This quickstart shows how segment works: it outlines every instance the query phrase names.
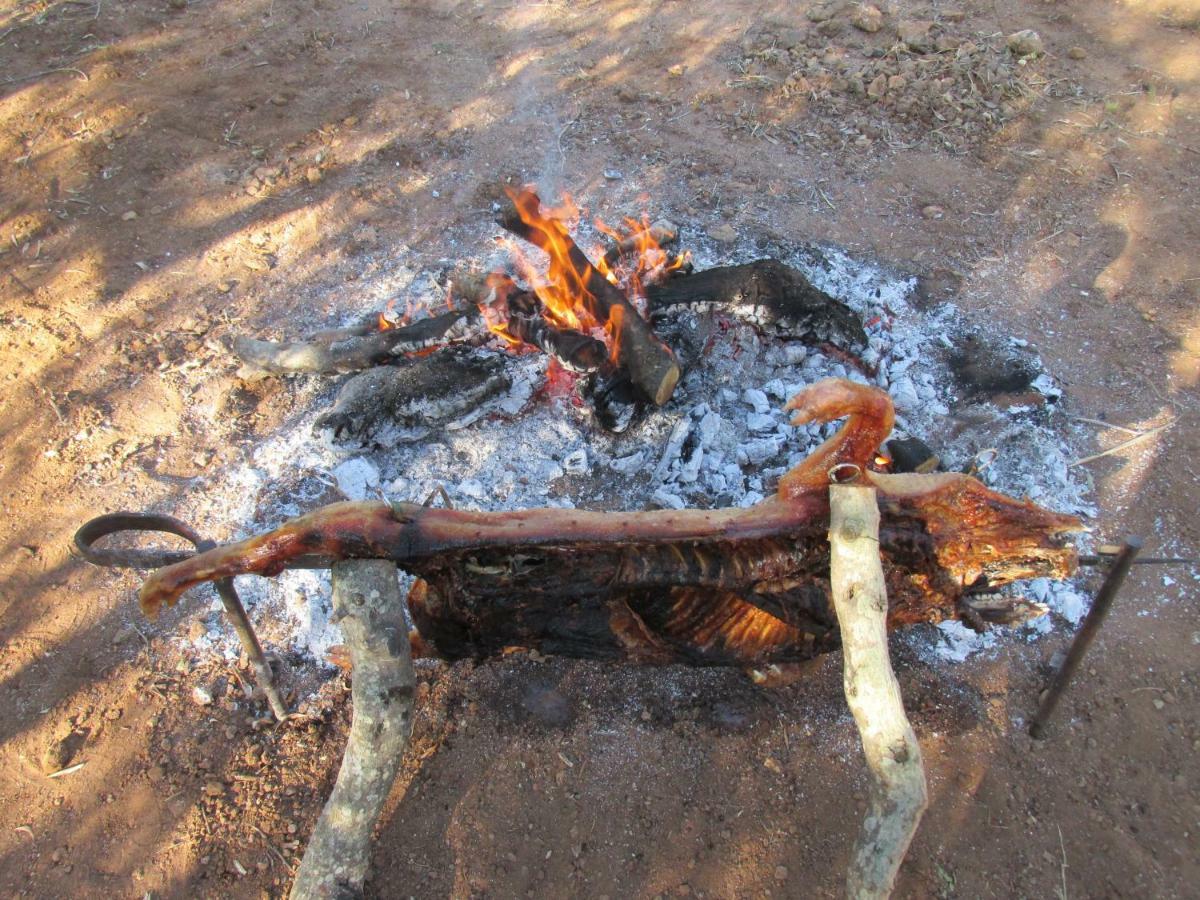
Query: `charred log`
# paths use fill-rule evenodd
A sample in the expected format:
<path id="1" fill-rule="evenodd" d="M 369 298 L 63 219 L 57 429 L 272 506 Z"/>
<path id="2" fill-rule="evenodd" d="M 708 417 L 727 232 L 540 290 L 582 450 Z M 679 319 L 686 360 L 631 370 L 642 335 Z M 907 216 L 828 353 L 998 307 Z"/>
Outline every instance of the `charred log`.
<path id="1" fill-rule="evenodd" d="M 622 434 L 637 419 L 644 407 L 644 403 L 626 370 L 608 365 L 600 368 L 584 387 L 584 396 L 589 402 L 599 424 L 608 431 Z"/>
<path id="2" fill-rule="evenodd" d="M 550 279 L 556 283 L 578 285 L 582 301 L 595 321 L 609 327 L 619 348 L 620 363 L 629 370 L 632 381 L 648 400 L 660 405 L 666 402 L 673 392 L 681 373 L 672 351 L 655 336 L 649 325 L 618 289 L 599 272 L 572 239 L 563 225 L 555 220 L 541 218 L 539 214 L 540 200 L 532 190 L 527 189 L 513 196 L 513 203 L 502 215 L 499 222 L 505 229 L 549 253 L 557 247 L 565 250 L 566 261 L 560 261 L 551 253 Z"/>
<path id="3" fill-rule="evenodd" d="M 244 574 L 274 575 L 298 559 L 386 558 L 422 578 L 409 600 L 421 636 L 443 657 L 484 657 L 516 644 L 572 656 L 715 665 L 755 665 L 801 660 L 839 645 L 830 592 L 828 470 L 841 463 L 856 465 L 878 492 L 883 521 L 879 540 L 889 601 L 888 625 L 933 622 L 959 614 L 959 598 L 983 584 L 993 587 L 1022 578 L 1068 576 L 1077 560 L 1063 536 L 1082 528 L 1080 521 L 998 494 L 965 475 L 883 475 L 869 472 L 868 463 L 893 424 L 890 400 L 877 389 L 831 379 L 813 385 L 790 403 L 800 421 L 830 421 L 848 415 L 844 427 L 781 481 L 778 495 L 751 508 L 613 513 L 550 509 L 495 513 L 434 509 L 407 504 L 351 503 L 328 506 L 269 533 L 205 553 L 152 574 L 141 591 L 142 606 L 150 615 L 198 582 Z"/>
<path id="4" fill-rule="evenodd" d="M 665 247 L 675 242 L 678 238 L 678 227 L 668 220 L 657 220 L 646 229 L 632 233 L 613 243 L 605 253 L 603 259 L 605 264 L 611 271 L 622 258 L 636 252 L 645 243 L 647 238 L 660 247 Z"/>
<path id="5" fill-rule="evenodd" d="M 434 427 L 467 414 L 512 386 L 501 355 L 465 351 L 461 348 L 449 347 L 440 352 L 414 360 L 403 366 L 379 366 L 357 374 L 343 385 L 332 408 L 320 415 L 314 423 L 314 432 L 330 444 L 344 444 L 389 446 L 421 439 Z"/>
<path id="6" fill-rule="evenodd" d="M 709 308 L 709 304 L 716 304 L 745 320 L 783 335 L 816 344 L 827 342 L 841 348 L 864 348 L 867 342 L 865 331 L 857 316 L 844 304 L 812 285 L 802 273 L 774 259 L 765 259 L 742 265 L 719 267 L 668 280 L 661 284 L 647 287 L 646 292 L 652 315 L 662 313 L 679 305 Z"/>
<path id="7" fill-rule="evenodd" d="M 240 336 L 233 338 L 232 350 L 250 368 L 274 374 L 317 373 L 347 373 L 392 363 L 405 355 L 484 333 L 477 308 L 469 307 L 448 312 L 399 327 L 363 333 L 362 327 L 329 331 L 304 342 L 271 342 Z"/>

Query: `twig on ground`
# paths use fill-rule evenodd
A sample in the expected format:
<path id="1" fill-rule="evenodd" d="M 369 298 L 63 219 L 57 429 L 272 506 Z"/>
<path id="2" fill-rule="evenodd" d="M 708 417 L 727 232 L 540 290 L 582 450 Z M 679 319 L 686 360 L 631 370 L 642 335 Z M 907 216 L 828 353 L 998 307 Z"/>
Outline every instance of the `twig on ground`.
<path id="1" fill-rule="evenodd" d="M 1075 467 L 1101 459 L 1119 452 L 1171 427 L 1175 422 L 1174 418 L 1172 420 L 1139 433 L 1115 446 L 1106 450 L 1082 458 L 1069 463 L 1067 467 Z"/>
<path id="2" fill-rule="evenodd" d="M 32 73 L 22 76 L 18 76 L 0 81 L 0 86 L 15 84 L 31 80 L 35 80 L 44 76 L 57 73 L 64 73 L 68 72 L 78 74 L 83 82 L 91 81 L 87 73 L 77 68 L 71 67 L 58 67 Z"/>

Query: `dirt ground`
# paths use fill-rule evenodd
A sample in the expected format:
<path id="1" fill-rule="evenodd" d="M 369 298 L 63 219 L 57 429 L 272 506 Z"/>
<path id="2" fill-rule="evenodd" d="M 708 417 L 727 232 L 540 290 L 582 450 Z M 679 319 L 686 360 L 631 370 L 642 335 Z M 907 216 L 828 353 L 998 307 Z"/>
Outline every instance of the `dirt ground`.
<path id="1" fill-rule="evenodd" d="M 849 5 L 751 2 L 344 3 L 339 0 L 39 0 L 0 3 L 0 384 L 0 498 L 0 892 L 8 896 L 281 897 L 336 771 L 350 711 L 344 677 L 330 674 L 299 724 L 263 729 L 222 660 L 183 660 L 176 637 L 188 630 L 188 604 L 150 624 L 134 611 L 136 576 L 92 569 L 69 553 L 72 531 L 92 514 L 124 508 L 165 510 L 253 448 L 298 402 L 287 381 L 241 382 L 222 342 L 234 331 L 294 335 L 335 321 L 329 298 L 370 277 L 374 260 L 399 251 L 434 269 L 486 235 L 498 182 L 532 180 L 597 198 L 632 185 L 700 240 L 825 240 L 925 277 L 924 289 L 1036 345 L 1076 414 L 1137 428 L 1176 420 L 1152 439 L 1093 464 L 1101 538 L 1146 534 L 1149 553 L 1198 554 L 1200 313 L 1200 4 L 1194 1 L 882 3 L 879 31 L 860 30 Z M 840 655 L 821 660 L 805 683 L 764 693 L 735 672 L 631 668 L 518 655 L 486 664 L 423 669 L 412 751 L 378 833 L 368 895 L 430 897 L 835 897 L 865 803 L 861 757 L 840 690 Z M 1046 742 L 1033 743 L 1022 729 L 1066 629 L 1032 645 L 1013 640 L 957 666 L 932 666 L 897 645 L 899 675 L 929 767 L 932 803 L 898 883 L 898 896 L 1194 896 L 1200 879 L 1200 734 L 1196 570 L 1136 571 Z M 1004 37 L 1027 27 L 1039 33 L 1044 53 L 1019 60 Z M 197 523 L 220 540 L 245 523 Z M 193 703 L 195 684 L 214 686 L 214 704 Z M 1127 436 L 1098 427 L 1096 450 Z"/>

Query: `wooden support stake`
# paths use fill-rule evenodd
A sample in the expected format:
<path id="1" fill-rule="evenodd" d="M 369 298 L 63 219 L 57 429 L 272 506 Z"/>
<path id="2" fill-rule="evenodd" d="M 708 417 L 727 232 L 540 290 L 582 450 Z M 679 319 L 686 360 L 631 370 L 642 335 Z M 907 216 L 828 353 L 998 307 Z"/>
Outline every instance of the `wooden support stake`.
<path id="1" fill-rule="evenodd" d="M 888 654 L 886 623 L 888 604 L 879 546 L 879 511 L 874 487 L 830 485 L 831 522 L 830 527 L 832 595 L 843 641 L 845 695 L 859 730 L 872 780 L 869 808 L 856 844 L 846 881 L 848 898 L 888 898 L 898 871 L 928 803 L 926 783 L 919 744 L 907 718 Z"/>
<path id="2" fill-rule="evenodd" d="M 360 896 L 368 867 L 371 835 L 395 778 L 409 740 L 415 681 L 408 634 L 403 613 L 404 599 L 398 587 L 396 564 L 382 560 L 351 560 L 334 563 L 332 570 L 334 612 L 341 624 L 352 663 L 353 720 L 337 781 L 313 832 L 289 896 L 294 900 L 312 900 Z"/>

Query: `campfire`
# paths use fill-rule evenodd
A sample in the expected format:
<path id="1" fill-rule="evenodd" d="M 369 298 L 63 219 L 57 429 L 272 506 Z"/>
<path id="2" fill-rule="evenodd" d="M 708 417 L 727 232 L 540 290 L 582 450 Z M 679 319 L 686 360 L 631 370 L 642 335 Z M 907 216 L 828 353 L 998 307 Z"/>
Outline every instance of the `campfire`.
<path id="1" fill-rule="evenodd" d="M 1066 614 L 1084 503 L 1051 426 L 1058 391 L 1023 348 L 953 326 L 953 310 L 927 313 L 919 328 L 903 320 L 910 283 L 854 273 L 831 252 L 806 270 L 776 258 L 702 267 L 672 249 L 679 230 L 670 223 L 628 219 L 621 230 L 599 228 L 612 245 L 586 254 L 572 236 L 575 206 L 548 209 L 526 188 L 512 193 L 499 223 L 512 236 L 507 269 L 464 268 L 448 279 L 434 304 L 395 303 L 359 323 L 286 344 L 239 338 L 233 346 L 247 366 L 270 373 L 354 373 L 313 425 L 327 452 L 359 452 L 331 472 L 347 502 L 324 505 L 239 542 L 217 547 L 169 516 L 118 514 L 93 519 L 76 536 L 81 553 L 98 564 L 154 568 L 139 596 L 149 616 L 206 581 L 215 584 L 278 717 L 284 707 L 232 580 L 248 573 L 282 581 L 325 568 L 353 668 L 354 721 L 339 781 L 306 851 L 292 896 L 321 896 L 364 879 L 371 830 L 405 750 L 413 700 L 412 656 L 478 660 L 520 649 L 645 665 L 737 666 L 763 684 L 802 676 L 800 663 L 840 647 L 845 651 L 847 695 L 873 776 L 872 805 L 847 880 L 885 896 L 927 802 L 920 748 L 903 712 L 887 652 L 886 629 L 923 623 L 977 631 L 1044 618 L 1048 602 Z M 195 543 L 195 555 L 97 549 L 97 540 L 130 529 L 164 530 Z M 1046 483 L 1058 512 L 993 489 L 979 479 L 1015 482 L 1027 496 Z M 414 477 L 423 469 L 461 479 L 434 491 Z M 280 457 L 293 472 L 312 458 L 292 442 Z M 1111 595 L 1137 549 L 1132 544 L 1105 586 Z M 951 377 L 964 401 L 953 417 L 943 401 Z M 406 596 L 398 588 L 397 567 L 416 578 Z M 545 253 L 544 271 L 516 240 Z M 1036 600 L 1005 587 L 1027 581 Z M 581 486 L 569 497 L 559 484 L 574 477 Z M 576 498 L 608 507 L 576 510 Z M 386 497 L 379 465 L 391 466 Z"/>

